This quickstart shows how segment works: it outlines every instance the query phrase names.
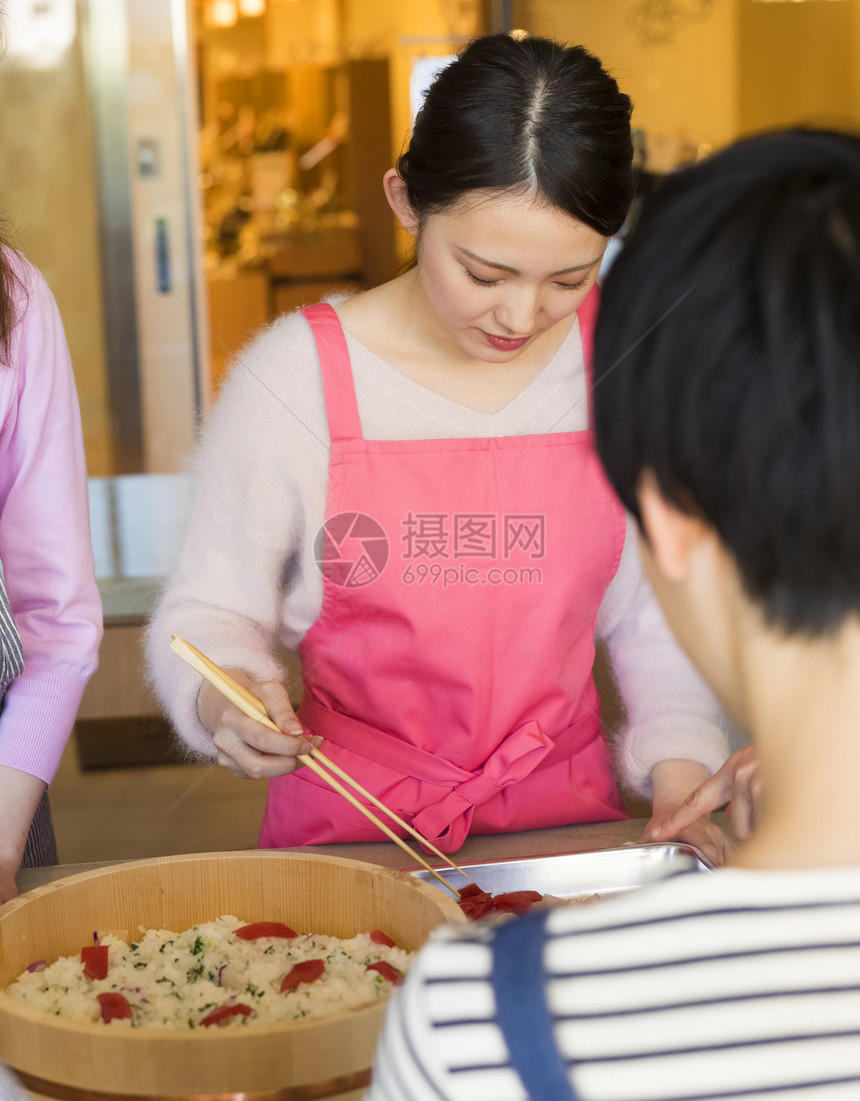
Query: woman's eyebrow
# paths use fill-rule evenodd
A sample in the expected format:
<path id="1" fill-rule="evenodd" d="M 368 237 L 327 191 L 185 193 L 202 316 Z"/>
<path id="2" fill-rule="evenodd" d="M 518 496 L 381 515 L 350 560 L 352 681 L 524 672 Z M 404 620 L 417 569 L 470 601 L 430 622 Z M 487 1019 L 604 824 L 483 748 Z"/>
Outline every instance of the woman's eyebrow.
<path id="1" fill-rule="evenodd" d="M 521 273 L 518 270 L 507 265 L 484 258 L 476 254 L 465 248 L 461 247 L 460 251 L 470 259 L 488 267 L 508 272 L 517 275 Z M 560 270 L 551 274 L 551 278 L 572 273 L 581 271 L 592 267 L 600 262 L 600 257 L 589 261 Z"/>

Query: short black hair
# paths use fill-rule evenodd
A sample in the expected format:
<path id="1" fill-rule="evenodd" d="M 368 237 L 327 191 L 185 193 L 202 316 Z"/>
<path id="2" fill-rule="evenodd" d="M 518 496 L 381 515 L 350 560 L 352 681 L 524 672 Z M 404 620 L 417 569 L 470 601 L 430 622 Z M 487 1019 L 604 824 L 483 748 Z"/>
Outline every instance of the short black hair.
<path id="1" fill-rule="evenodd" d="M 429 88 L 415 121 L 409 145 L 398 161 L 397 170 L 405 182 L 410 205 L 420 220 L 449 208 L 468 193 L 482 190 L 533 193 L 605 235 L 613 235 L 624 223 L 633 195 L 633 149 L 630 122 L 632 103 L 596 58 L 581 46 L 569 46 L 543 37 L 494 34 L 475 38 L 452 63 L 443 69 Z"/>
<path id="2" fill-rule="evenodd" d="M 747 138 L 708 160 L 669 176 L 646 206 L 634 233 L 607 276 L 595 340 L 595 427 L 599 455 L 618 496 L 639 521 L 636 492 L 642 473 L 652 471 L 665 498 L 712 525 L 735 559 L 743 585 L 770 623 L 792 633 L 823 635 L 860 610 L 860 136 L 816 129 L 794 129 Z"/>

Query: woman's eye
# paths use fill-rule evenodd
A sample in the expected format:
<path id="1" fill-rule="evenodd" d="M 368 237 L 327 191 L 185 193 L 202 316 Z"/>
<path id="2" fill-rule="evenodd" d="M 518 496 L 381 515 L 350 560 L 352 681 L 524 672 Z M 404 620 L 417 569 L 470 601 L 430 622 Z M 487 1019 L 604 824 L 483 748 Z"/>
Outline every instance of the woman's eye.
<path id="1" fill-rule="evenodd" d="M 468 269 L 464 269 L 471 281 L 480 286 L 487 287 L 495 285 L 498 280 L 485 280 L 478 277 Z"/>
<path id="2" fill-rule="evenodd" d="M 575 284 L 565 283 L 558 283 L 557 286 L 561 289 L 576 291 L 583 289 L 588 283 L 590 279 L 590 275 Z"/>
<path id="3" fill-rule="evenodd" d="M 556 286 L 561 290 L 579 291 L 585 288 L 591 280 L 591 272 L 586 277 L 575 283 L 556 282 Z M 484 287 L 491 287 L 496 285 L 501 281 L 498 279 L 487 280 L 479 277 L 466 267 L 465 270 L 469 279 L 477 285 Z"/>

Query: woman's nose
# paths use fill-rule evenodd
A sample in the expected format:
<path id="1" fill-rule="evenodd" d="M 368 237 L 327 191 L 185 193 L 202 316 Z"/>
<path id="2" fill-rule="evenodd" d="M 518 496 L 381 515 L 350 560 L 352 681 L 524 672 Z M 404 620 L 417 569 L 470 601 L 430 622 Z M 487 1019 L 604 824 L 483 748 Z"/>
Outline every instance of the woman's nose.
<path id="1" fill-rule="evenodd" d="M 537 289 L 527 288 L 511 288 L 495 309 L 496 320 L 507 330 L 505 334 L 515 337 L 530 335 L 534 330 L 538 316 L 541 310 L 540 294 Z"/>

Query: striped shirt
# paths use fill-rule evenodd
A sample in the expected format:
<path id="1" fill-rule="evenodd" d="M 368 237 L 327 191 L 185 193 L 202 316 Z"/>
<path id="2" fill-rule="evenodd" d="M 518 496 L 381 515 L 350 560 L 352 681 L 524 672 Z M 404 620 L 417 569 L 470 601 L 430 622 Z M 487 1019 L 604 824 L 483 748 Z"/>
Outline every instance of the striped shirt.
<path id="1" fill-rule="evenodd" d="M 581 1101 L 860 1101 L 860 868 L 788 872 L 727 869 L 710 876 L 680 875 L 630 894 L 557 910 L 549 917 L 544 955 L 548 1003 L 554 1021 L 555 1039 Z M 493 930 L 449 925 L 423 950 L 388 1011 L 368 1101 L 523 1101 L 527 1098 L 495 1019 L 490 974 Z"/>
<path id="2" fill-rule="evenodd" d="M 23 670 L 24 665 L 22 643 L 13 618 L 3 580 L 0 573 L 0 698 L 5 695 L 6 689 Z"/>

